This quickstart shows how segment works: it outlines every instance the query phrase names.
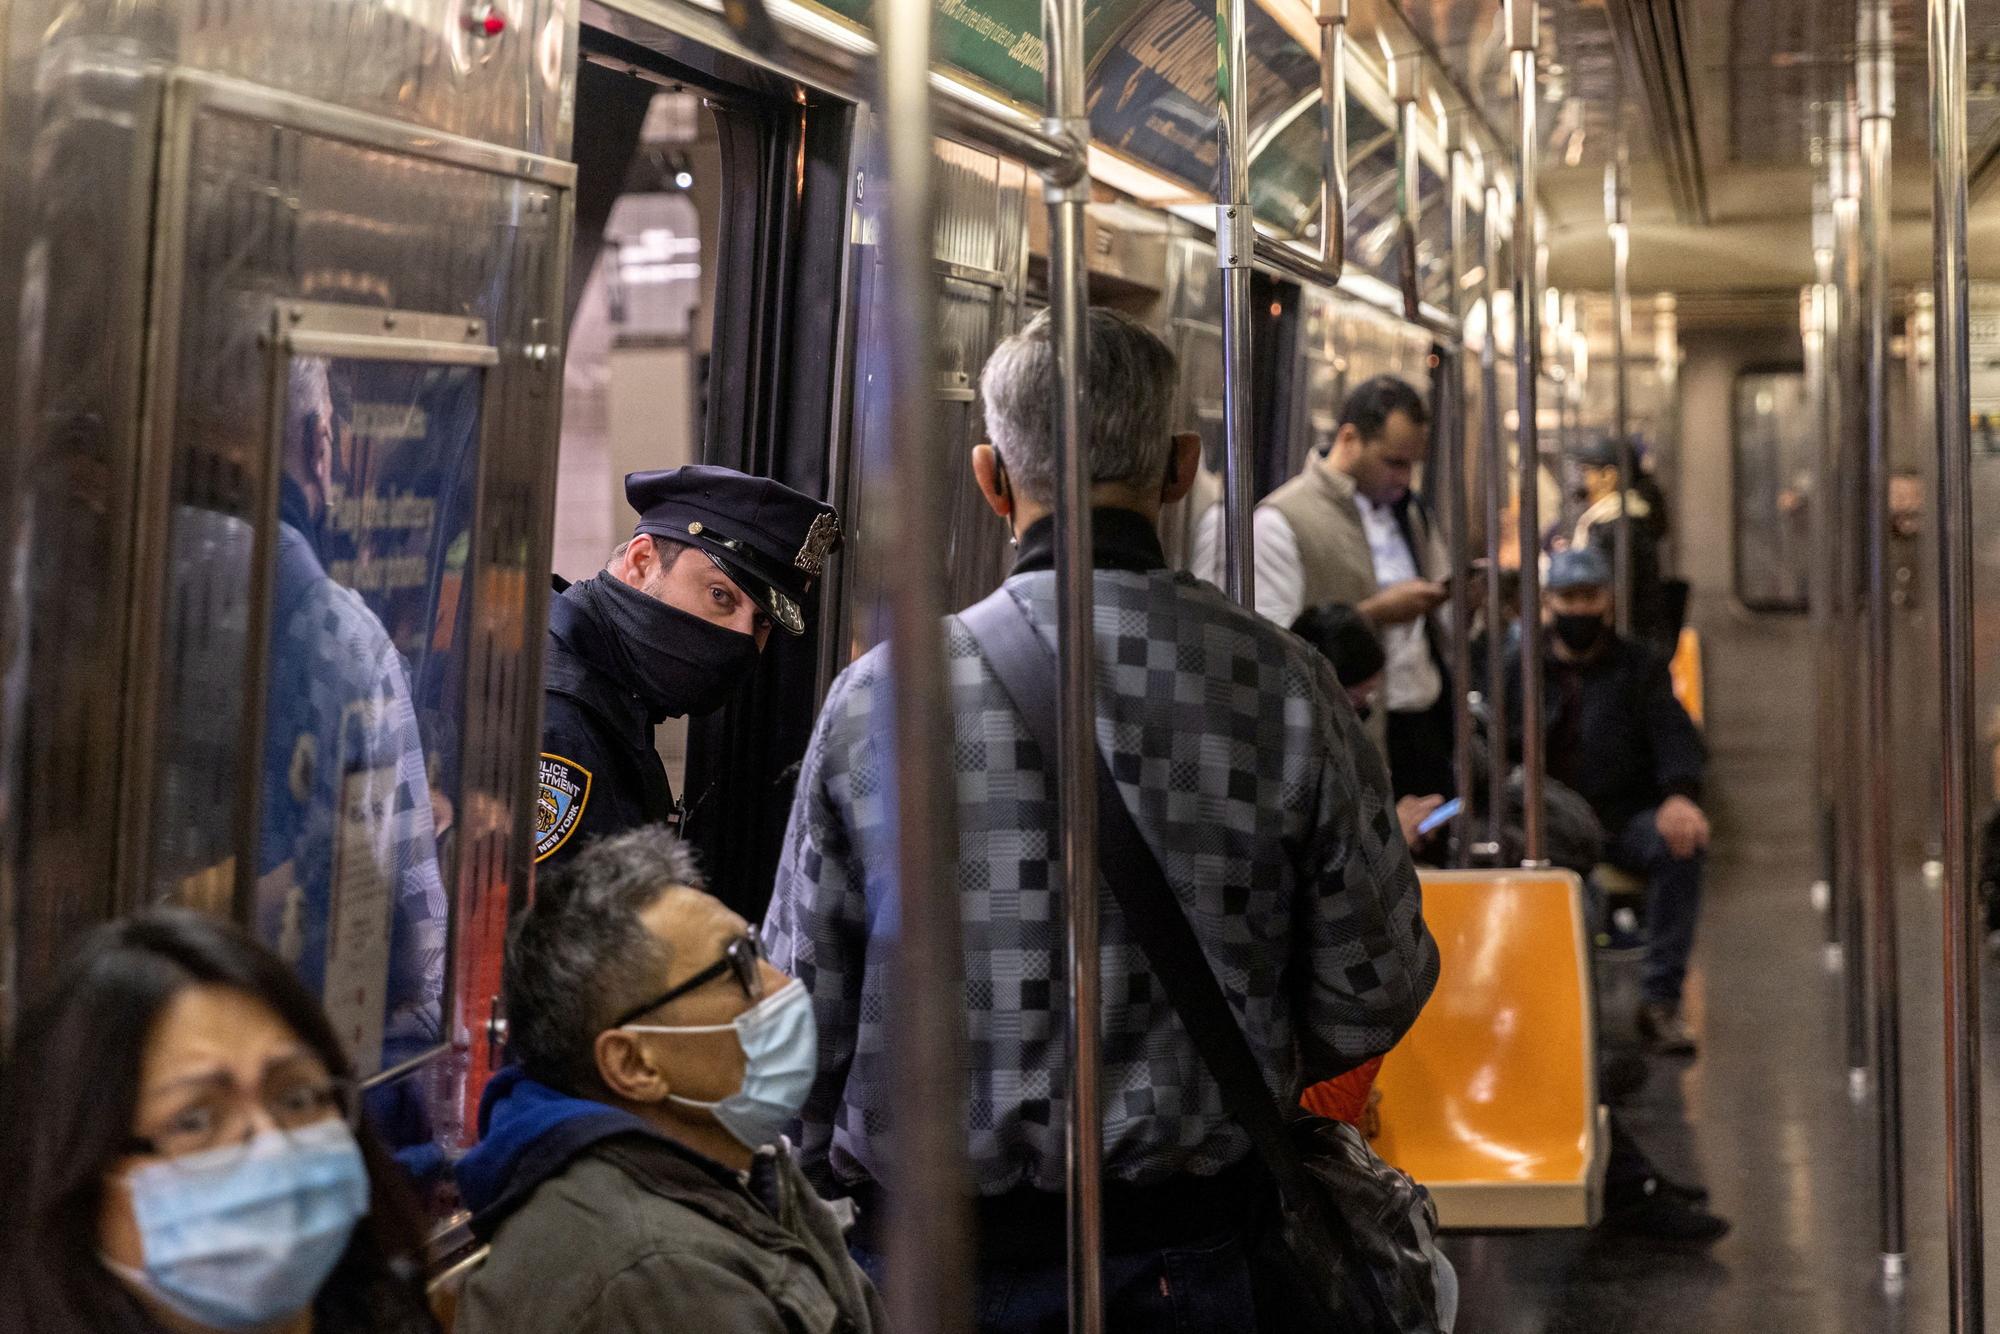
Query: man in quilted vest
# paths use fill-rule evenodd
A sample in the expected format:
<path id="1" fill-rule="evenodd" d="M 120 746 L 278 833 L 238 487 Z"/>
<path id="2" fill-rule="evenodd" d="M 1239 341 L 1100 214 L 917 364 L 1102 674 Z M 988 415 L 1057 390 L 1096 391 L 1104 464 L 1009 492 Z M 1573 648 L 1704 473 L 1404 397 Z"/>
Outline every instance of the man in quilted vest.
<path id="1" fill-rule="evenodd" d="M 1444 659 L 1431 615 L 1445 601 L 1448 560 L 1437 526 L 1411 486 L 1429 451 L 1429 413 L 1417 389 L 1392 375 L 1368 379 L 1347 396 L 1335 435 L 1297 475 L 1273 491 L 1254 512 L 1253 528 L 1257 612 L 1281 626 L 1292 626 L 1300 614 L 1335 603 L 1354 608 L 1380 637 L 1388 660 L 1379 708 L 1368 733 L 1384 749 L 1396 795 L 1453 794 L 1451 693 L 1446 687 Z M 1220 547 L 1211 531 L 1203 553 Z"/>
<path id="2" fill-rule="evenodd" d="M 1176 370 L 1171 352 L 1143 326 L 1107 310 L 1089 312 L 1085 406 L 1093 495 L 1097 731 L 1127 806 L 1189 920 L 1272 1090 L 1288 1096 L 1387 1050 L 1413 1022 L 1436 982 L 1438 959 L 1382 766 L 1325 658 L 1301 640 L 1224 598 L 1211 584 L 1167 568 L 1156 527 L 1161 509 L 1193 484 L 1199 442 L 1168 430 Z M 960 843 L 954 884 L 964 920 L 967 1136 L 981 1230 L 978 1311 L 987 1334 L 1062 1328 L 1066 1304 L 1064 1140 L 1071 1096 L 1065 1059 L 1064 885 L 1051 768 L 962 620 L 946 623 Z M 804 762 L 764 936 L 772 960 L 813 992 L 819 1038 L 818 1074 L 803 1111 L 800 1148 L 805 1168 L 824 1192 L 860 1201 L 855 1250 L 880 1278 L 884 1175 L 896 1160 L 895 1121 L 907 1104 L 886 1039 L 887 1016 L 906 1000 L 893 995 L 887 934 L 898 919 L 887 650 L 874 649 L 833 684 Z M 1244 1232 L 1253 1202 L 1269 1198 L 1249 1144 L 1162 990 L 1109 887 L 1100 877 L 1105 1279 L 1110 1328 L 1246 1331 L 1255 1327 Z M 995 349 L 980 382 L 991 443 L 973 450 L 973 473 L 991 508 L 1019 542 L 1018 562 L 1002 590 L 1054 645 L 1053 517 L 1055 356 L 1041 315 Z"/>

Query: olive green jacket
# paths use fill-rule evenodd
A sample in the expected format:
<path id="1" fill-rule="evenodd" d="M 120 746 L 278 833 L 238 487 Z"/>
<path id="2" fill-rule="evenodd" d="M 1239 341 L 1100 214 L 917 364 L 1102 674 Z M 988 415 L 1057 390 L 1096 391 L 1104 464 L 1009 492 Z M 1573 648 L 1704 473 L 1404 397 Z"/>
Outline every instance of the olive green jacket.
<path id="1" fill-rule="evenodd" d="M 885 1328 L 877 1293 L 846 1252 L 840 1225 L 784 1150 L 765 1150 L 746 1181 L 669 1143 L 627 1135 L 597 1143 L 540 1186 L 497 1230 L 488 1259 L 466 1283 L 456 1325 L 457 1334 L 629 1334 L 685 1330 L 700 1334 L 877 1334 Z"/>

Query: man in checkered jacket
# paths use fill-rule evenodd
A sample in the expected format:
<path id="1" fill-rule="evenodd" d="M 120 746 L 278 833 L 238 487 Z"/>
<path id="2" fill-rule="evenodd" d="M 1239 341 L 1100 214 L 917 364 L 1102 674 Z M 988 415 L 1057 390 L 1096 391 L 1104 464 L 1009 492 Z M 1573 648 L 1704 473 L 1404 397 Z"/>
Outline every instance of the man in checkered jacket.
<path id="1" fill-rule="evenodd" d="M 1212 585 L 1166 569 L 1155 527 L 1161 507 L 1191 488 L 1200 443 L 1167 430 L 1176 372 L 1171 352 L 1139 324 L 1106 310 L 1090 312 L 1086 409 L 1093 480 L 1098 735 L 1138 824 L 1190 919 L 1275 1092 L 1284 1097 L 1388 1050 L 1413 1021 L 1435 983 L 1439 963 L 1382 768 L 1325 659 L 1301 641 L 1225 599 Z M 1068 1089 L 1064 1055 L 1064 910 L 1051 771 L 970 634 L 955 617 L 947 625 L 960 836 L 956 889 L 963 907 L 969 1153 L 980 1201 L 980 1320 L 988 1332 L 1059 1328 L 1065 1304 L 1063 1200 Z M 802 1157 L 824 1191 L 862 1201 L 856 1249 L 879 1278 L 880 1186 L 895 1154 L 889 1133 L 901 1102 L 885 1028 L 893 1006 L 886 935 L 896 921 L 887 653 L 878 646 L 834 683 L 804 762 L 764 936 L 772 960 L 812 990 L 818 1029 L 819 1070 L 802 1117 Z M 1100 883 L 1106 1283 L 1112 1328 L 1253 1329 L 1249 1273 L 1240 1239 L 1247 1212 L 1267 1197 L 1250 1149 L 1105 886 Z M 1044 315 L 996 348 L 981 377 L 990 445 L 972 451 L 978 485 L 1019 542 L 1018 562 L 1006 585 L 1053 648 L 1054 356 Z"/>

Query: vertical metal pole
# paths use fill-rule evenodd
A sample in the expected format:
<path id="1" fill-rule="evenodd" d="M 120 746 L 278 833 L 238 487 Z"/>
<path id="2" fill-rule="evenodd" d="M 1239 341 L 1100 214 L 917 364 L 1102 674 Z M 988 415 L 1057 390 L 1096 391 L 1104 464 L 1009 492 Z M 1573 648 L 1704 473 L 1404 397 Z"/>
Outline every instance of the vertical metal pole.
<path id="1" fill-rule="evenodd" d="M 1846 591 L 1839 572 L 1841 498 L 1844 494 L 1841 464 L 1841 387 L 1840 379 L 1841 313 L 1837 283 L 1837 232 L 1832 211 L 1833 157 L 1840 141 L 1830 136 L 1822 145 L 1824 173 L 1815 186 L 1817 214 L 1814 225 L 1815 248 L 1818 393 L 1815 400 L 1819 433 L 1814 497 L 1817 637 L 1816 689 L 1819 720 L 1819 835 L 1826 896 L 1826 960 L 1830 972 L 1845 967 L 1845 878 L 1841 840 L 1845 810 L 1844 754 L 1848 729 L 1839 694 L 1844 669 L 1840 652 Z"/>
<path id="2" fill-rule="evenodd" d="M 1315 18 L 1320 27 L 1321 53 L 1322 175 L 1320 209 L 1320 267 L 1337 277 L 1344 266 L 1347 224 L 1348 177 L 1346 83 L 1345 70 L 1348 0 L 1314 0 Z"/>
<path id="3" fill-rule="evenodd" d="M 1089 137 L 1084 85 L 1083 0 L 1043 0 L 1048 117 L 1045 128 L 1071 139 L 1079 154 L 1065 175 L 1044 178 L 1044 195 L 1049 211 L 1048 291 L 1059 377 L 1056 413 L 1060 457 L 1054 480 L 1058 633 L 1058 782 L 1067 925 L 1066 952 L 1068 1003 L 1065 1037 L 1070 1086 L 1066 1179 L 1069 1259 L 1069 1328 L 1073 1334 L 1100 1334 L 1104 1319 L 1102 1273 L 1102 1129 L 1098 1019 L 1100 1014 L 1091 478 L 1084 400 L 1087 366 L 1088 295 L 1083 233 L 1090 182 L 1081 165 Z"/>
<path id="4" fill-rule="evenodd" d="M 1469 220 L 1466 198 L 1469 169 L 1463 144 L 1465 111 L 1454 110 L 1443 118 L 1446 153 L 1445 193 L 1449 212 L 1449 257 L 1450 309 L 1460 334 L 1457 344 L 1446 351 L 1444 386 L 1449 399 L 1449 429 L 1437 444 L 1446 453 L 1442 473 L 1451 576 L 1451 673 L 1458 696 L 1454 710 L 1453 757 L 1454 792 L 1463 805 L 1454 823 L 1452 845 L 1461 866 L 1470 850 L 1473 725 L 1469 697 L 1474 691 L 1471 649 L 1472 603 L 1470 547 L 1464 343 L 1467 309 L 1465 281 Z"/>
<path id="5" fill-rule="evenodd" d="M 1518 416 L 1520 600 L 1522 661 L 1523 856 L 1528 865 L 1541 865 L 1545 859 L 1543 788 L 1546 762 L 1543 687 L 1543 628 L 1541 624 L 1538 407 L 1539 395 L 1539 294 L 1537 281 L 1536 198 L 1538 138 L 1536 82 L 1538 26 L 1537 0 L 1506 0 L 1506 16 L 1518 109 L 1515 174 L 1514 259 L 1516 402 Z"/>
<path id="6" fill-rule="evenodd" d="M 1502 556 L 1501 531 L 1507 484 L 1499 396 L 1496 309 L 1503 195 L 1497 185 L 1489 184 L 1483 193 L 1481 305 L 1485 332 L 1480 349 L 1482 432 L 1483 521 L 1488 572 L 1484 618 L 1487 650 L 1485 690 L 1488 722 L 1487 826 L 1480 859 L 1498 865 L 1503 845 L 1508 779 L 1508 704 L 1506 696 L 1507 620 L 1500 575 Z"/>
<path id="7" fill-rule="evenodd" d="M 1973 903 L 1971 810 L 1973 801 L 1972 542 L 1967 251 L 1966 64 L 1966 0 L 1928 0 L 1937 414 L 1940 618 L 1943 740 L 1944 1043 L 1948 1305 L 1950 1334 L 1977 1334 L 1985 1329 L 1981 1145 L 1979 919 Z"/>
<path id="8" fill-rule="evenodd" d="M 890 596 L 895 800 L 900 926 L 895 955 L 896 993 L 906 999 L 890 1016 L 898 1086 L 908 1094 L 897 1130 L 897 1169 L 891 1182 L 889 1318 L 898 1329 L 961 1332 L 969 1327 L 972 1264 L 964 1135 L 962 965 L 959 899 L 951 892 L 957 857 L 956 810 L 948 746 L 951 718 L 942 629 L 942 584 L 932 579 L 891 580 Z M 876 505 L 890 550 L 942 550 L 948 456 L 936 448 L 935 357 L 937 320 L 932 191 L 931 0 L 882 0 L 876 11 L 881 141 L 889 189 L 880 257 L 889 307 L 890 443 L 898 492 L 896 503 Z"/>
<path id="9" fill-rule="evenodd" d="M 1637 471 L 1629 424 L 1627 351 L 1630 339 L 1631 313 L 1628 280 L 1629 250 L 1629 197 L 1627 183 L 1627 145 L 1621 132 L 1613 160 L 1607 167 L 1605 205 L 1612 250 L 1614 432 L 1616 440 L 1619 494 L 1614 547 L 1615 626 L 1620 634 L 1630 635 L 1632 627 L 1633 580 L 1631 522 L 1627 501 Z"/>
<path id="10" fill-rule="evenodd" d="M 1893 740 L 1891 730 L 1891 586 L 1888 547 L 1888 248 L 1890 225 L 1889 173 L 1894 109 L 1893 51 L 1886 0 L 1866 0 L 1860 11 L 1857 75 L 1861 144 L 1860 205 L 1866 429 L 1865 505 L 1866 579 L 1866 676 L 1867 826 L 1866 865 L 1873 931 L 1870 950 L 1874 983 L 1879 1242 L 1884 1290 L 1894 1296 L 1902 1291 L 1905 1255 L 1897 904 L 1893 857 Z"/>
<path id="11" fill-rule="evenodd" d="M 1246 26 L 1246 0 L 1217 0 L 1220 179 L 1224 197 L 1217 202 L 1216 249 L 1222 280 L 1223 328 L 1223 385 L 1225 432 L 1224 503 L 1224 591 L 1240 605 L 1255 608 L 1252 527 L 1254 491 L 1250 393 L 1251 357 L 1251 272 L 1255 235 L 1250 203 Z"/>
<path id="12" fill-rule="evenodd" d="M 1416 52 L 1395 52 L 1388 57 L 1389 91 L 1396 108 L 1396 196 L 1400 255 L 1399 273 L 1406 317 L 1414 321 L 1420 315 L 1421 287 L 1417 236 L 1420 222 L 1420 198 L 1417 94 L 1422 60 Z"/>
<path id="13" fill-rule="evenodd" d="M 1831 972 L 1843 962 L 1838 917 L 1834 911 L 1834 889 L 1840 879 L 1836 865 L 1834 803 L 1838 797 L 1833 768 L 1840 750 L 1838 710 L 1834 704 L 1834 513 L 1834 385 L 1832 381 L 1832 277 L 1834 273 L 1834 215 L 1826 171 L 1826 139 L 1815 136 L 1811 161 L 1820 173 L 1812 185 L 1812 282 L 1800 313 L 1800 330 L 1806 353 L 1806 393 L 1812 402 L 1812 490 L 1808 515 L 1812 553 L 1808 591 L 1812 613 L 1812 681 L 1814 685 L 1814 835 L 1818 841 L 1820 877 L 1811 890 L 1826 921 L 1826 965 Z"/>
<path id="14" fill-rule="evenodd" d="M 1867 407 L 1862 349 L 1861 250 L 1858 186 L 1860 155 L 1842 106 L 1842 141 L 1835 157 L 1840 169 L 1833 200 L 1837 281 L 1841 311 L 1836 370 L 1840 382 L 1838 550 L 1836 577 L 1841 589 L 1840 643 L 1836 655 L 1841 716 L 1851 722 L 1843 731 L 1839 822 L 1841 922 L 1844 961 L 1844 1021 L 1851 1097 L 1858 1102 L 1868 1093 L 1871 1025 L 1868 1003 L 1867 895 L 1864 881 L 1866 808 L 1863 791 L 1866 756 L 1864 740 L 1852 733 L 1851 720 L 1866 716 L 1863 664 L 1847 647 L 1863 636 L 1867 594 L 1863 584 Z"/>

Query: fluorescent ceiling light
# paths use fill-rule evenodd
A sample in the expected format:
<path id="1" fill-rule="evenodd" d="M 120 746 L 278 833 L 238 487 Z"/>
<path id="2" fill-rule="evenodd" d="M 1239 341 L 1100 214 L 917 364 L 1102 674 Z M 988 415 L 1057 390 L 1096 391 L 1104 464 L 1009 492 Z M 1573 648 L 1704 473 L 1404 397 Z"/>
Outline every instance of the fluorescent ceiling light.
<path id="1" fill-rule="evenodd" d="M 1088 149 L 1088 171 L 1093 178 L 1142 202 L 1157 207 L 1186 204 L 1207 198 L 1201 192 L 1182 182 L 1166 176 L 1093 142 Z M 1207 222 L 1212 226 L 1213 204 L 1207 204 Z"/>

